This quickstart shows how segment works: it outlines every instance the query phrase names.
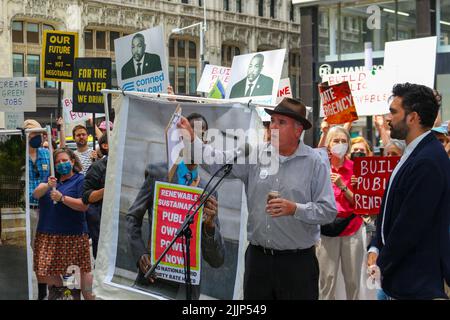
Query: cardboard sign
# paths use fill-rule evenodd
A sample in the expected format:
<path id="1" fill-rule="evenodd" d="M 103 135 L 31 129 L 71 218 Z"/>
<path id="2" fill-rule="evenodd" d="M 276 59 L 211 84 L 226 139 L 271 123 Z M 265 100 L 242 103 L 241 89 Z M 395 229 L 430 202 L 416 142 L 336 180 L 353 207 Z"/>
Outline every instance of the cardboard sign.
<path id="1" fill-rule="evenodd" d="M 277 96 L 277 101 L 276 99 L 277 104 L 285 97 L 292 98 L 292 92 L 289 78 L 283 78 L 285 79 L 280 79 L 279 88 Z"/>
<path id="2" fill-rule="evenodd" d="M 72 107 L 72 99 L 67 98 L 62 100 L 62 103 L 64 115 L 64 119 L 65 123 L 71 124 L 72 123 L 77 123 L 87 121 L 92 116 L 90 113 L 78 112 L 73 112 Z"/>
<path id="3" fill-rule="evenodd" d="M 286 49 L 280 49 L 278 50 L 266 51 L 236 56 L 233 58 L 231 76 L 229 83 L 226 89 L 226 99 L 234 99 L 239 102 L 249 103 L 250 99 L 253 104 L 276 105 L 276 99 L 284 61 Z"/>
<path id="4" fill-rule="evenodd" d="M 75 72 L 73 88 L 73 111 L 78 112 L 102 113 L 105 109 L 104 104 L 104 97 L 100 90 L 105 89 L 111 89 L 111 58 L 77 58 L 75 61 Z M 111 106 L 111 95 L 108 95 L 108 105 Z"/>
<path id="5" fill-rule="evenodd" d="M 14 77 L 12 78 L 0 78 L 0 111 L 7 112 L 36 112 L 36 77 Z"/>
<path id="6" fill-rule="evenodd" d="M 209 65 L 208 63 L 205 67 L 198 85 L 197 90 L 199 92 L 210 93 L 217 80 L 221 80 L 220 81 L 225 89 L 226 88 L 231 78 L 231 68 L 214 65 Z"/>
<path id="7" fill-rule="evenodd" d="M 167 57 L 165 44 L 167 43 L 164 39 L 164 31 L 162 26 L 158 26 L 153 28 L 138 32 L 115 40 L 115 47 L 117 78 L 119 87 L 126 91 L 135 91 L 153 93 L 167 92 L 167 88 L 169 84 L 169 79 Z"/>
<path id="8" fill-rule="evenodd" d="M 177 166 L 181 157 L 184 145 L 182 141 L 182 137 L 180 131 L 177 127 L 177 125 L 181 118 L 182 114 L 182 109 L 180 105 L 178 105 L 169 122 L 166 128 L 165 132 L 167 152 L 168 166 L 168 181 L 171 182 Z"/>
<path id="9" fill-rule="evenodd" d="M 401 157 L 357 157 L 354 161 L 354 173 L 357 178 L 357 183 L 354 189 L 355 213 L 360 214 L 378 214 L 380 209 L 384 193 L 388 186 L 389 179 L 400 158 Z"/>
<path id="10" fill-rule="evenodd" d="M 188 211 L 197 200 L 203 191 L 202 189 L 157 181 L 155 184 L 155 189 L 152 224 L 151 255 L 151 262 L 153 265 L 174 237 L 178 228 L 183 224 Z M 185 282 L 183 249 L 184 245 L 182 238 L 179 238 L 165 256 L 156 269 L 157 276 L 172 281 L 183 283 Z M 198 285 L 200 281 L 201 255 L 200 247 L 201 239 L 201 221 L 203 210 L 202 207 L 196 215 L 193 223 L 190 227 L 192 232 L 190 257 L 191 273 L 191 279 L 193 284 Z"/>
<path id="11" fill-rule="evenodd" d="M 319 84 L 319 91 L 323 107 L 324 113 L 328 123 L 333 124 L 342 124 L 348 122 L 354 121 L 358 119 L 354 102 L 348 82 L 342 82 L 342 83 L 330 86 L 329 86 L 327 82 Z"/>
<path id="12" fill-rule="evenodd" d="M 78 33 L 75 32 L 44 30 L 43 37 L 43 41 L 42 54 L 43 58 L 41 63 L 42 79 L 45 80 L 55 81 L 72 82 L 73 78 L 74 62 L 78 55 Z"/>
<path id="13" fill-rule="evenodd" d="M 330 86 L 347 81 L 349 84 L 356 107 L 357 114 L 360 116 L 366 116 L 379 115 L 389 113 L 389 105 L 388 100 L 391 94 L 390 91 L 392 87 L 390 79 L 391 74 L 383 70 L 377 69 L 369 70 L 362 68 L 354 72 L 345 73 L 323 74 L 322 79 L 323 82 L 328 82 Z M 320 117 L 324 117 L 323 107 L 320 108 Z"/>
<path id="14" fill-rule="evenodd" d="M 22 112 L 5 112 L 5 128 L 8 130 L 12 130 L 23 127 L 24 117 L 24 113 Z"/>

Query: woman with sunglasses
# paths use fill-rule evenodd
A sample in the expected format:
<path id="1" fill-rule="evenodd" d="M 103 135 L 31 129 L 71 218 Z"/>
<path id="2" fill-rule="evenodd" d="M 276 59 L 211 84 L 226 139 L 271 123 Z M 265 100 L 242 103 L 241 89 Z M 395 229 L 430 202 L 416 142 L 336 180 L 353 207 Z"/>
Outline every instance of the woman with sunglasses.
<path id="1" fill-rule="evenodd" d="M 75 272 L 75 276 L 79 275 L 81 290 L 85 299 L 94 299 L 91 290 L 92 284 L 89 240 L 85 212 L 89 206 L 83 204 L 81 197 L 83 189 L 84 176 L 80 174 L 81 164 L 73 151 L 67 148 L 55 150 L 53 157 L 56 171 L 56 177 L 49 176 L 47 183 L 41 183 L 32 194 L 38 200 L 41 211 L 34 247 L 34 270 L 39 277 L 44 278 L 49 287 L 49 300 L 64 299 L 80 299 L 80 287 L 70 290 L 64 286 L 61 277 Z"/>

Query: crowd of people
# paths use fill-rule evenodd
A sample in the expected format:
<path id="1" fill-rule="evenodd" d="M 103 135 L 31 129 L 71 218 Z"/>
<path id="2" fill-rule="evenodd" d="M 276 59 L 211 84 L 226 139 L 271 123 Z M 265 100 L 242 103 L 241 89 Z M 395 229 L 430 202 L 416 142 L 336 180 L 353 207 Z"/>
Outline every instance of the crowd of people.
<path id="1" fill-rule="evenodd" d="M 352 123 L 332 126 L 323 119 L 319 144 L 313 149 L 301 140 L 302 132 L 313 127 L 306 115 L 306 107 L 300 100 L 285 98 L 273 109 L 265 109 L 272 116 L 265 139 L 268 153 L 276 149 L 280 168 L 277 173 L 268 175 L 263 163 L 234 165 L 230 177 L 240 179 L 245 185 L 249 212 L 247 230 L 249 245 L 245 254 L 244 299 L 336 299 L 337 273 L 342 272 L 347 300 L 360 299 L 362 273 L 369 272 L 369 276 L 375 276 L 375 266 L 381 273 L 381 288 L 377 293 L 377 299 L 448 299 L 450 279 L 450 122 L 442 122 L 438 116 L 441 100 L 437 92 L 423 86 L 406 83 L 395 85 L 390 102 L 390 115 L 374 117 L 381 152 L 375 154 L 371 143 L 361 136 L 352 137 Z M 89 238 L 91 238 L 94 259 L 97 254 L 101 215 L 108 157 L 108 143 L 105 126 L 96 127 L 99 149 L 97 153 L 88 147 L 88 130 L 82 124 L 73 127 L 72 134 L 77 145 L 75 152 L 65 147 L 64 121 L 59 120 L 62 132 L 60 145 L 51 156 L 40 133 L 29 133 L 30 211 L 37 228 L 33 236 L 34 268 L 39 284 L 39 299 L 44 299 L 49 291 L 48 299 L 60 299 L 70 295 L 78 300 L 81 291 L 67 290 L 59 276 L 67 274 L 67 268 L 72 265 L 79 266 L 81 274 L 81 290 L 85 299 L 93 299 Z M 355 214 L 354 188 L 357 183 L 353 168 L 356 157 L 401 157 L 389 181 L 379 213 L 375 215 Z M 155 285 L 155 278 L 144 276 L 150 268 L 149 250 L 142 236 L 142 221 L 146 212 L 152 212 L 154 178 L 167 179 L 166 164 L 149 164 L 141 191 L 127 214 L 127 233 L 138 272 L 137 283 L 143 286 Z M 203 223 L 202 254 L 211 267 L 223 265 L 224 251 L 217 212 L 219 195 L 215 194 L 205 206 L 205 218 Z M 190 134 L 191 148 L 200 147 L 205 151 L 212 148 L 202 139 L 203 133 L 194 132 L 194 121 L 202 121 L 201 129 L 207 130 L 207 121 L 200 115 L 194 114 L 186 118 L 182 117 L 177 126 Z M 178 165 L 175 184 L 202 186 L 196 164 L 183 162 Z M 40 124 L 33 120 L 25 120 L 24 129 L 41 128 Z M 216 165 L 200 165 L 211 174 L 217 170 Z M 50 156 L 54 159 L 56 176 L 50 174 Z M 199 288 L 194 288 L 194 299 L 199 297 Z M 266 195 L 274 192 L 276 196 L 266 199 Z M 158 280 L 157 285 L 165 286 L 164 281 Z"/>

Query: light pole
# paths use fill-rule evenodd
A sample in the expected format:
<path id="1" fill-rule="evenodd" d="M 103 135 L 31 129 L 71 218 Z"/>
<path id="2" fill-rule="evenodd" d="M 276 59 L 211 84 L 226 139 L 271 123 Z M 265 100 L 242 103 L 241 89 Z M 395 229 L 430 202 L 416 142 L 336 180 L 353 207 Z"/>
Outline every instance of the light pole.
<path id="1" fill-rule="evenodd" d="M 204 55 L 204 24 L 203 22 L 199 22 L 182 28 L 176 28 L 171 31 L 171 33 L 175 33 L 176 34 L 180 33 L 184 30 L 194 27 L 199 26 L 200 28 L 200 69 L 201 73 L 203 71 Z"/>
<path id="2" fill-rule="evenodd" d="M 181 28 L 176 28 L 172 29 L 171 34 L 176 33 L 174 34 L 178 34 L 187 29 L 199 26 L 200 28 L 200 75 L 202 74 L 204 66 L 205 59 L 204 58 L 204 39 L 205 33 L 207 29 L 206 18 L 206 1 L 204 1 L 203 6 L 203 21 L 201 22 L 195 23 L 185 27 Z"/>

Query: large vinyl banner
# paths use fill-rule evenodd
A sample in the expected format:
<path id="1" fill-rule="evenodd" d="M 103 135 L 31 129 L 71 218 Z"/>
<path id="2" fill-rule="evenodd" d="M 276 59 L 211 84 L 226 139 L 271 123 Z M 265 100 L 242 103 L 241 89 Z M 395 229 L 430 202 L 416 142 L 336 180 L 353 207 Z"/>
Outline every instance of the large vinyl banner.
<path id="1" fill-rule="evenodd" d="M 197 119 L 202 125 L 194 130 L 204 141 L 217 149 L 226 150 L 232 149 L 238 139 L 236 130 L 245 133 L 249 128 L 261 125 L 257 112 L 242 104 L 203 104 L 137 97 L 133 94 L 125 94 L 121 108 L 116 113 L 115 125 L 111 138 L 98 256 L 96 264 L 94 292 L 101 299 L 186 299 L 183 268 L 177 266 L 184 263 L 182 240 L 177 241 L 157 272 L 157 278 L 153 283 L 144 277 L 148 264 L 153 263 L 185 217 L 184 211 L 196 200 L 198 195 L 205 187 L 211 176 L 199 166 L 184 163 L 184 157 L 180 156 L 173 166 L 168 165 L 168 155 L 175 153 L 167 144 L 169 123 L 173 125 L 174 114 L 181 112 L 182 117 Z M 199 285 L 193 285 L 193 299 L 242 299 L 243 255 L 246 244 L 246 227 L 247 208 L 244 185 L 239 179 L 225 179 L 217 192 L 210 192 L 217 202 L 217 219 L 208 221 L 208 210 L 199 211 L 198 221 L 200 228 L 194 223 L 191 229 L 195 234 L 191 244 L 191 250 L 198 250 L 191 254 L 191 271 L 193 282 L 197 282 L 195 276 L 200 274 Z M 152 252 L 152 248 L 158 248 L 156 254 Z M 211 191 L 212 183 L 206 190 Z M 215 228 L 209 229 L 212 222 Z"/>

